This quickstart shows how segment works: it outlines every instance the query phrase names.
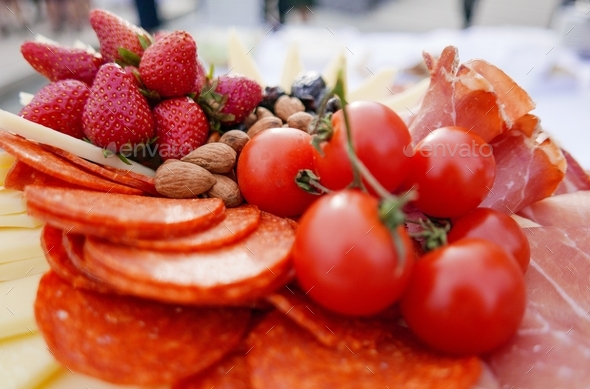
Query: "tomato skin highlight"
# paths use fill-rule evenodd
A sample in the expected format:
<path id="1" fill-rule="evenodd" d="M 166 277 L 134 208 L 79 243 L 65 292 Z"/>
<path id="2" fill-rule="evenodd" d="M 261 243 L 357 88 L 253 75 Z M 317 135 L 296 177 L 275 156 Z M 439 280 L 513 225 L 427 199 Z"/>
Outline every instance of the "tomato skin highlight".
<path id="1" fill-rule="evenodd" d="M 405 123 L 393 110 L 377 102 L 359 101 L 347 105 L 347 111 L 350 121 L 353 144 L 358 157 L 386 190 L 393 192 L 406 178 L 411 161 L 409 157 L 404 154 L 404 148 L 411 144 L 411 137 Z M 341 109 L 332 116 L 333 136 L 329 141 L 322 144 L 323 155 L 314 149 L 314 157 L 321 184 L 332 190 L 340 190 L 345 188 L 354 180 L 350 160 L 347 153 L 346 126 Z M 373 189 L 367 185 L 369 192 L 374 193 Z"/>
<path id="2" fill-rule="evenodd" d="M 371 315 L 381 311 L 397 301 L 407 284 L 413 260 L 412 243 L 403 226 L 397 228 L 404 247 L 404 264 L 401 270 L 397 268 L 400 261 L 393 241 L 389 231 L 378 218 L 378 200 L 366 193 L 355 190 L 346 190 L 323 196 L 306 211 L 300 220 L 293 248 L 292 254 L 298 280 L 302 288 L 310 297 L 323 306 L 333 311 L 347 315 Z"/>
<path id="3" fill-rule="evenodd" d="M 491 147 L 477 135 L 460 127 L 452 126 L 439 128 L 435 130 L 416 145 L 412 159 L 411 175 L 410 182 L 416 189 L 419 197 L 413 202 L 421 211 L 431 216 L 449 218 L 461 216 L 476 208 L 488 194 L 493 184 L 495 177 L 496 164 Z"/>
<path id="4" fill-rule="evenodd" d="M 444 246 L 425 255 L 415 263 L 409 283 L 400 303 L 401 311 L 409 327 L 423 342 L 442 352 L 461 355 L 475 355 L 490 351 L 507 341 L 516 331 L 524 314 L 526 302 L 526 295 L 524 278 L 521 270 L 512 256 L 495 244 L 478 238 L 465 238 L 450 245 Z"/>
<path id="5" fill-rule="evenodd" d="M 530 247 L 528 239 L 522 229 L 514 219 L 507 215 L 493 209 L 487 208 L 478 208 L 469 213 L 452 221 L 452 227 L 447 236 L 448 242 L 452 243 L 467 237 L 485 239 L 497 244 L 512 254 L 525 274 L 530 261 Z"/>
<path id="6" fill-rule="evenodd" d="M 289 128 L 268 129 L 258 134 L 248 141 L 241 152 L 238 160 L 236 172 L 240 191 L 248 203 L 256 205 L 262 210 L 283 217 L 300 215 L 318 197 L 306 192 L 297 186 L 295 179 L 300 169 L 307 169 L 314 170 L 313 152 L 311 144 L 311 136 L 300 130 Z"/>

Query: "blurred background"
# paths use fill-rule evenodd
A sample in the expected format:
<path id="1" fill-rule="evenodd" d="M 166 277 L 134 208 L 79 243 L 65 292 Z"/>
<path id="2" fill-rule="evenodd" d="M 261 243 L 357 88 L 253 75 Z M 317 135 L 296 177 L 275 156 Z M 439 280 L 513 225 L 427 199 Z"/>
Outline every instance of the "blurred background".
<path id="1" fill-rule="evenodd" d="M 590 170 L 590 154 L 586 151 L 590 142 L 590 15 L 590 0 L 268 0 L 0 0 L 0 52 L 4 57 L 0 62 L 0 108 L 19 113 L 18 91 L 34 93 L 47 82 L 22 59 L 19 50 L 23 41 L 37 39 L 42 35 L 70 46 L 77 40 L 96 46 L 97 40 L 87 21 L 88 10 L 95 7 L 107 9 L 151 31 L 184 29 L 192 33 L 197 42 L 200 58 L 207 64 L 215 64 L 217 71 L 227 71 L 227 60 L 229 27 L 235 27 L 241 40 L 257 63 L 266 84 L 276 84 L 280 80 L 288 50 L 296 46 L 304 69 L 321 71 L 336 57 L 345 55 L 348 67 L 349 86 L 353 88 L 371 75 L 385 68 L 395 68 L 401 71 L 391 85 L 403 87 L 424 73 L 420 66 L 423 49 L 436 54 L 449 44 L 457 46 L 462 59 L 483 58 L 500 67 L 526 89 L 537 103 L 536 114 L 540 116 L 545 127 Z"/>

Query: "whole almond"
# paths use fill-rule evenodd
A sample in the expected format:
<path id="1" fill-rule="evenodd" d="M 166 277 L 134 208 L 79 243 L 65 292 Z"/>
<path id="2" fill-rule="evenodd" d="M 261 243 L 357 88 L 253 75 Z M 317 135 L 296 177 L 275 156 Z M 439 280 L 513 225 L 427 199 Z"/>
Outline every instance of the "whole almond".
<path id="1" fill-rule="evenodd" d="M 247 135 L 251 138 L 259 133 L 268 129 L 282 127 L 282 123 L 281 119 L 273 116 L 269 116 L 259 120 L 247 131 Z"/>
<path id="2" fill-rule="evenodd" d="M 190 198 L 195 197 L 207 191 L 215 184 L 216 180 L 214 176 L 207 170 L 197 165 L 176 160 L 168 160 L 156 170 L 155 181 L 155 189 L 162 195 L 171 198 Z"/>
<path id="3" fill-rule="evenodd" d="M 230 178 L 223 175 L 214 174 L 215 180 L 216 178 L 216 183 L 207 191 L 206 195 L 209 197 L 222 199 L 224 203 L 227 208 L 235 207 L 241 204 L 243 200 L 238 184 Z"/>
<path id="4" fill-rule="evenodd" d="M 232 170 L 236 162 L 237 154 L 235 150 L 230 146 L 224 143 L 218 142 L 205 144 L 199 147 L 181 159 L 182 161 L 191 163 L 202 167 L 212 173 L 226 173 Z"/>
<path id="5" fill-rule="evenodd" d="M 219 132 L 215 131 L 209 135 L 209 136 L 206 143 L 211 143 L 218 142 L 220 139 L 221 135 Z"/>
<path id="6" fill-rule="evenodd" d="M 252 112 L 244 121 L 246 128 L 250 128 L 258 119 L 258 117 L 256 113 Z"/>
<path id="7" fill-rule="evenodd" d="M 292 115 L 287 119 L 287 123 L 289 127 L 298 129 L 308 133 L 308 128 L 314 117 L 310 114 L 306 112 L 297 112 Z"/>
<path id="8" fill-rule="evenodd" d="M 289 117 L 295 113 L 305 111 L 305 107 L 299 99 L 295 97 L 290 97 L 286 95 L 282 95 L 276 102 L 274 108 L 275 114 L 281 119 L 286 122 Z"/>
<path id="9" fill-rule="evenodd" d="M 238 155 L 250 138 L 245 132 L 238 130 L 230 130 L 222 135 L 218 142 L 224 143 L 231 147 L 235 150 Z"/>
<path id="10" fill-rule="evenodd" d="M 274 117 L 275 115 L 268 109 L 264 107 L 258 107 L 256 111 L 257 120 L 259 120 L 266 117 Z"/>

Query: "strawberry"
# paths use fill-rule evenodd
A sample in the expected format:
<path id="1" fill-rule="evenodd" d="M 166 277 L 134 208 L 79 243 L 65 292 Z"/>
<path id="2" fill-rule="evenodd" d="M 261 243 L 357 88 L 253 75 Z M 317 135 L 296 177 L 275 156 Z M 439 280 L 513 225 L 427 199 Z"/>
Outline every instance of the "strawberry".
<path id="1" fill-rule="evenodd" d="M 79 139 L 83 139 L 82 112 L 89 95 L 89 89 L 87 85 L 81 81 L 75 80 L 60 80 L 43 87 L 34 97 L 30 103 L 21 110 L 20 115 L 26 119 L 53 129 Z"/>
<path id="2" fill-rule="evenodd" d="M 91 85 L 98 70 L 103 63 L 103 58 L 98 54 L 92 54 L 83 49 L 71 48 L 63 46 L 31 41 L 27 41 L 21 45 L 21 52 L 23 56 L 34 69 L 51 81 L 55 81 L 67 79 L 73 79 L 81 81 Z"/>
<path id="3" fill-rule="evenodd" d="M 165 35 L 149 47 L 144 53 L 139 66 L 141 77 L 144 84 L 148 89 L 154 90 L 159 93 L 161 97 L 169 97 L 182 96 L 188 94 L 194 86 L 197 75 L 197 49 L 196 44 L 192 37 L 186 31 L 176 31 Z"/>
<path id="4" fill-rule="evenodd" d="M 93 144 L 114 151 L 120 151 L 123 146 L 143 144 L 149 141 L 154 135 L 154 124 L 148 103 L 140 91 L 133 76 L 116 64 L 108 63 L 100 67 L 90 91 L 90 95 L 83 111 L 83 130 L 85 135 Z"/>
<path id="5" fill-rule="evenodd" d="M 197 76 L 196 76 L 194 85 L 190 93 L 195 95 L 193 96 L 198 96 L 202 93 L 203 88 L 207 82 L 207 71 L 206 71 L 204 66 L 201 61 L 198 60 L 197 63 Z"/>
<path id="6" fill-rule="evenodd" d="M 157 105 L 153 110 L 153 114 L 156 127 L 157 143 L 160 156 L 164 160 L 173 158 L 178 160 L 192 151 L 206 142 L 209 131 L 209 124 L 206 116 L 198 104 L 193 100 L 188 97 L 177 97 L 164 100 Z"/>
<path id="7" fill-rule="evenodd" d="M 247 116 L 255 109 L 262 100 L 263 95 L 261 86 L 255 81 L 243 76 L 237 76 L 223 75 L 205 85 L 201 94 L 199 101 L 217 128 L 217 123 L 225 125 L 230 125 L 242 123 Z"/>
<path id="8" fill-rule="evenodd" d="M 134 25 L 114 14 L 105 10 L 97 9 L 90 10 L 89 20 L 92 27 L 96 33 L 100 44 L 102 54 L 106 61 L 112 62 L 117 61 L 129 62 L 120 54 L 120 47 L 138 58 L 144 53 L 145 48 L 152 40 L 151 36 L 144 30 Z"/>

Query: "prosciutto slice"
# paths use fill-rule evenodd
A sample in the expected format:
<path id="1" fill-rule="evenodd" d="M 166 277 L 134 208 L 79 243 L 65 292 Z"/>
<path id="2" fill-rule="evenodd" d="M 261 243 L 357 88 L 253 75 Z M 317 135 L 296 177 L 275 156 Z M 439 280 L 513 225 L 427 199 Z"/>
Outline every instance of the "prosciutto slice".
<path id="1" fill-rule="evenodd" d="M 590 177 L 580 164 L 576 161 L 574 157 L 566 151 L 562 150 L 567 162 L 567 169 L 564 178 L 558 187 L 554 194 L 572 193 L 581 190 L 590 190 Z"/>
<path id="2" fill-rule="evenodd" d="M 504 388 L 559 388 L 580 389 L 590 387 L 590 290 L 588 286 L 588 275 L 590 271 L 590 227 L 540 227 L 526 229 L 531 247 L 531 264 L 526 275 L 528 304 L 524 319 L 515 337 L 507 344 L 486 358 Z"/>
<path id="3" fill-rule="evenodd" d="M 590 191 L 579 191 L 571 193 L 548 197 L 529 206 L 520 211 L 520 215 L 533 221 L 543 226 L 556 226 L 565 227 L 590 226 Z"/>

